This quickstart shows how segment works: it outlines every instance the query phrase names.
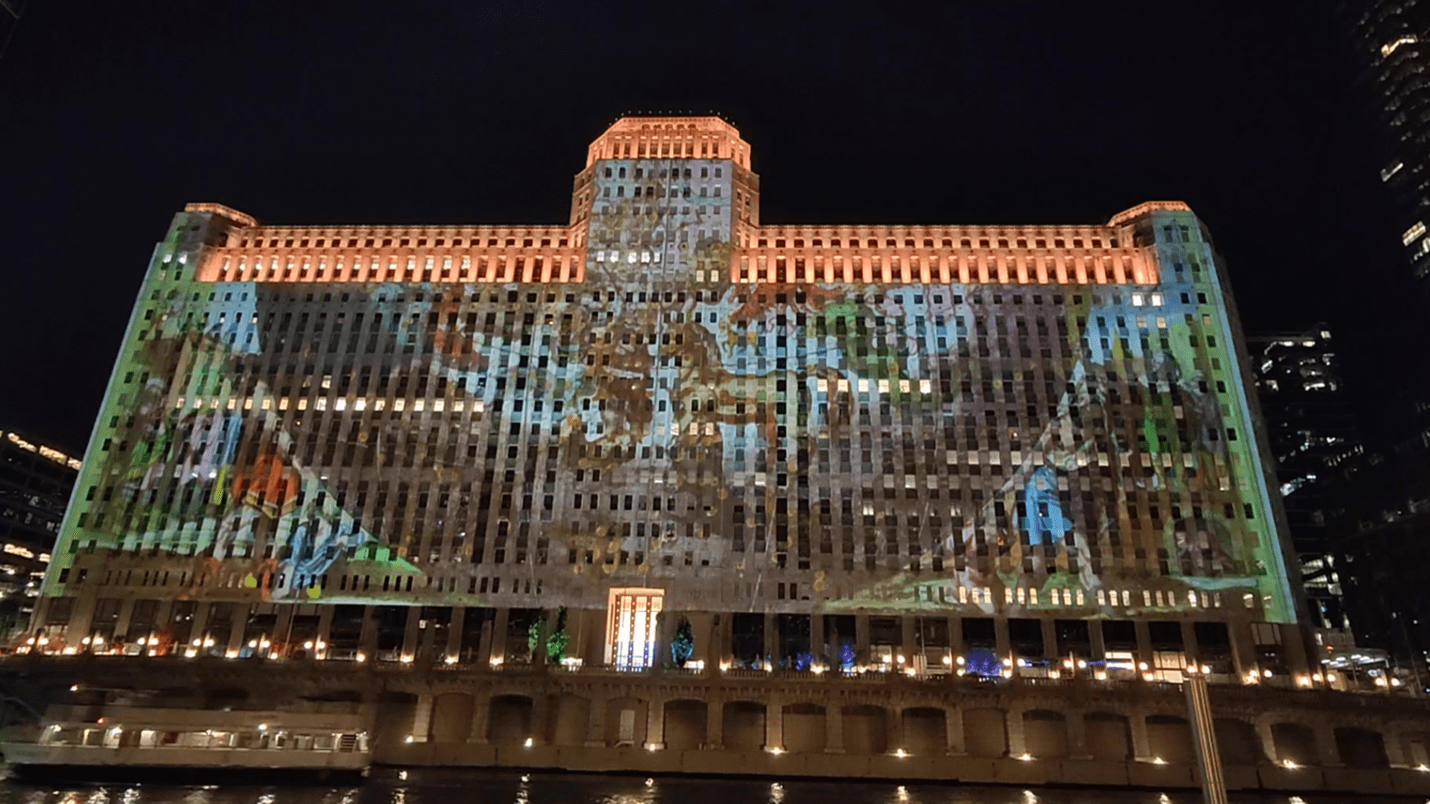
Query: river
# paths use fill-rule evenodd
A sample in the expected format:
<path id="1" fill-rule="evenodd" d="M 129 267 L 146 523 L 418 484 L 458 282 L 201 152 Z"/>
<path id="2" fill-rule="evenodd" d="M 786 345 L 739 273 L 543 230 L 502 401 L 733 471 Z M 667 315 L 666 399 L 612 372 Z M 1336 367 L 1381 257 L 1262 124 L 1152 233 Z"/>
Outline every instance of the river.
<path id="1" fill-rule="evenodd" d="M 0 780 L 0 804 L 449 804 L 453 802 L 479 802 L 483 804 L 1200 804 L 1199 792 L 1060 789 L 799 780 L 779 782 L 745 779 L 656 778 L 497 771 L 380 769 L 362 786 L 264 786 L 258 777 L 253 785 L 171 786 L 158 783 L 91 785 L 75 783 L 39 785 Z M 1345 804 L 1346 796 L 1233 794 L 1232 804 Z M 1400 804 L 1419 799 L 1355 798 L 1356 804 Z"/>

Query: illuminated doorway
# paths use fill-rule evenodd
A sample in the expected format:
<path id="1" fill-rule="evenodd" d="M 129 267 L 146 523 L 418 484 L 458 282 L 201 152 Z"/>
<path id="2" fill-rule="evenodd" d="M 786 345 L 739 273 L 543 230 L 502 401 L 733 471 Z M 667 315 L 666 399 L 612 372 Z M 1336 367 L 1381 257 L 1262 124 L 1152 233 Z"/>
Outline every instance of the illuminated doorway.
<path id="1" fill-rule="evenodd" d="M 663 607 L 663 590 L 632 588 L 610 589 L 608 601 L 608 617 L 606 647 L 606 663 L 622 670 L 639 670 L 650 666 L 656 659 L 654 653 L 657 640 L 657 618 Z"/>

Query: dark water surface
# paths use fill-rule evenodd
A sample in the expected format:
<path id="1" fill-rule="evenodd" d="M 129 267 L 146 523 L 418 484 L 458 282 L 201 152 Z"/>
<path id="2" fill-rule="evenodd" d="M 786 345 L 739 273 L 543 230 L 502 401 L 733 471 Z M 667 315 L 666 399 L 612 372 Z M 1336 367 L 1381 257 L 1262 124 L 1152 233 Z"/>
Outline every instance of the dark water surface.
<path id="1" fill-rule="evenodd" d="M 451 802 L 479 802 L 483 804 L 1200 804 L 1200 792 L 1061 789 L 852 782 L 730 780 L 724 779 L 660 778 L 457 770 L 417 770 L 405 772 L 381 769 L 362 786 L 265 786 L 257 773 L 254 785 L 171 786 L 155 783 L 131 784 L 33 784 L 0 780 L 0 804 L 447 804 Z M 1232 804 L 1389 804 L 1420 800 L 1334 796 L 1232 795 Z"/>

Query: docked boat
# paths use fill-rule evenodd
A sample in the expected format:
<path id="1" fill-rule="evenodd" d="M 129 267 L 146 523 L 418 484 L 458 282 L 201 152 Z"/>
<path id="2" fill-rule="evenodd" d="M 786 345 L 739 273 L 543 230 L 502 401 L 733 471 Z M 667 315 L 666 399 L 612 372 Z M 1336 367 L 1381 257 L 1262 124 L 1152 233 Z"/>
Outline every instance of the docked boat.
<path id="1" fill-rule="evenodd" d="M 318 707 L 316 711 L 267 711 L 123 706 L 111 705 L 54 705 L 47 709 L 35 742 L 0 742 L 6 762 L 17 776 L 30 779 L 103 780 L 162 778 L 168 781 L 332 781 L 363 778 L 371 761 L 366 719 L 352 707 L 334 706 Z"/>

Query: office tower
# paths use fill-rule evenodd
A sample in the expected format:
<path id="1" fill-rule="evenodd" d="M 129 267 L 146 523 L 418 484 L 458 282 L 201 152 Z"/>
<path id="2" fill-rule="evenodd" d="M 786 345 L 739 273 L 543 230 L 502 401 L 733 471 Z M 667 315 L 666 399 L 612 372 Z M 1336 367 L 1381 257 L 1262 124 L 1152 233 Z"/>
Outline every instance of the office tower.
<path id="1" fill-rule="evenodd" d="M 80 468 L 80 461 L 16 431 L 0 431 L 0 632 L 7 634 L 28 624 L 56 538 Z"/>
<path id="2" fill-rule="evenodd" d="M 1398 245 L 1416 281 L 1430 277 L 1430 238 L 1425 237 L 1430 214 L 1430 149 L 1422 88 L 1424 70 L 1429 64 L 1430 7 L 1417 0 L 1342 0 L 1336 7 L 1338 21 L 1348 35 L 1358 74 L 1357 83 L 1373 124 L 1375 153 L 1384 162 L 1379 175 L 1395 205 L 1397 218 L 1391 226 L 1400 241 Z"/>
<path id="3" fill-rule="evenodd" d="M 1330 333 L 1323 324 L 1306 331 L 1248 336 L 1248 345 L 1271 450 L 1276 459 L 1278 483 L 1313 622 L 1321 628 L 1348 629 L 1335 557 L 1330 553 L 1326 495 L 1337 466 L 1362 451 L 1340 374 L 1339 361 Z"/>

